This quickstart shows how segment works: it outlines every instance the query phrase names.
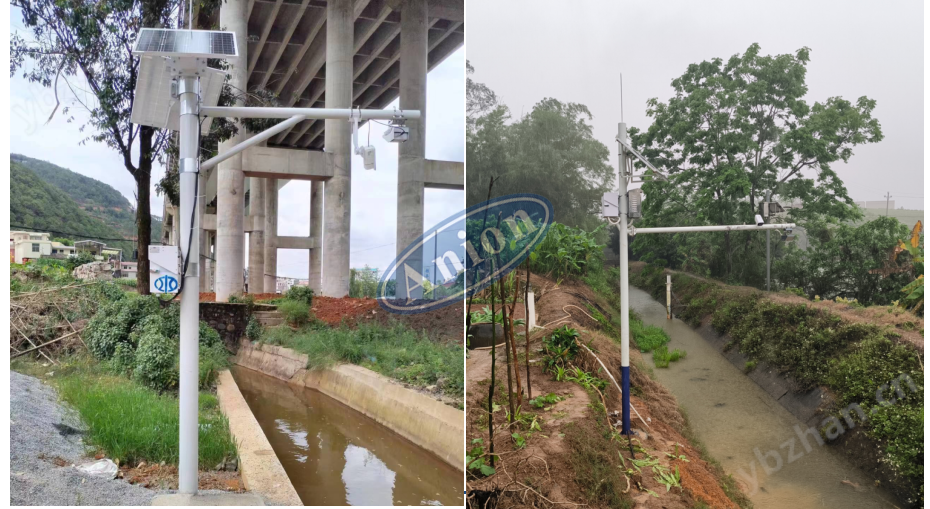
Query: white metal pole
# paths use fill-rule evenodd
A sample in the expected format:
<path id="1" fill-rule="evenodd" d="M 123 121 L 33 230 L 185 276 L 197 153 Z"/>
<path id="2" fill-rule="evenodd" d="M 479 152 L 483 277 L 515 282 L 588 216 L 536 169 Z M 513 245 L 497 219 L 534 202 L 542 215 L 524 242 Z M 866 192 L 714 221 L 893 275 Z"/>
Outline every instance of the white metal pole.
<path id="1" fill-rule="evenodd" d="M 671 277 L 669 273 L 667 276 L 666 290 L 667 304 L 667 319 L 671 320 Z"/>
<path id="2" fill-rule="evenodd" d="M 301 116 L 311 119 L 343 119 L 348 120 L 354 117 L 364 120 L 374 119 L 381 120 L 401 120 L 418 119 L 422 116 L 420 110 L 387 110 L 339 108 L 302 108 L 280 107 L 222 107 L 214 106 L 201 108 L 201 114 L 208 117 L 253 118 L 290 118 L 296 116 Z"/>
<path id="3" fill-rule="evenodd" d="M 180 335 L 179 427 L 179 493 L 196 494 L 198 489 L 198 438 L 199 312 L 199 215 L 193 214 L 197 194 L 204 193 L 204 189 L 195 190 L 199 171 L 198 160 L 199 131 L 198 112 L 200 99 L 199 80 L 195 77 L 180 77 L 178 81 L 180 109 L 179 154 L 180 178 L 180 244 L 182 257 L 183 285 L 181 294 Z"/>
<path id="4" fill-rule="evenodd" d="M 729 225 L 707 226 L 679 227 L 671 227 L 629 228 L 631 235 L 642 234 L 665 233 L 711 232 L 712 231 L 735 231 L 776 230 L 796 227 L 795 223 L 787 223 L 785 224 L 764 224 L 760 226 L 754 225 Z"/>
<path id="5" fill-rule="evenodd" d="M 766 291 L 770 291 L 770 246 L 771 231 L 767 229 L 766 234 Z M 766 191 L 766 204 L 764 204 L 765 207 L 769 207 L 768 203 L 771 202 L 771 191 Z M 766 217 L 772 212 L 768 210 L 765 215 Z"/>
<path id="6" fill-rule="evenodd" d="M 629 272 L 628 249 L 629 239 L 627 231 L 628 221 L 626 159 L 623 143 L 618 143 L 619 149 L 618 163 L 619 167 L 619 239 L 621 310 L 621 367 L 622 389 L 622 434 L 627 435 L 631 433 L 630 423 L 629 352 Z M 618 140 L 626 141 L 627 133 L 626 123 L 620 122 L 618 128 Z"/>

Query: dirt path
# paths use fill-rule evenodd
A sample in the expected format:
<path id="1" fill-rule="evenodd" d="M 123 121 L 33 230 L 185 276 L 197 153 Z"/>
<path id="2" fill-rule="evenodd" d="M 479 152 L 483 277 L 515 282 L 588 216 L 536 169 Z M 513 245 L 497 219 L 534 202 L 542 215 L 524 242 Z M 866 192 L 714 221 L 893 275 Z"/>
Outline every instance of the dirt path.
<path id="1" fill-rule="evenodd" d="M 468 490 L 476 496 L 497 496 L 501 507 L 563 507 L 582 504 L 592 507 L 616 506 L 624 502 L 635 508 L 690 508 L 700 500 L 710 507 L 732 509 L 736 507 L 722 492 L 715 469 L 706 463 L 682 435 L 684 423 L 674 396 L 635 365 L 641 358 L 638 351 L 632 352 L 632 403 L 642 416 L 642 422 L 634 415 L 636 459 L 642 460 L 650 458 L 671 471 L 677 468 L 681 476 L 681 486 L 667 491 L 646 468 L 642 473 L 624 474 L 632 468 L 628 442 L 614 433 L 605 433 L 605 425 L 615 429 L 619 421 L 620 393 L 611 387 L 601 394 L 570 381 L 558 381 L 543 369 L 541 361 L 542 338 L 554 328 L 567 324 L 580 332 L 581 341 L 593 349 L 619 381 L 620 351 L 616 341 L 599 330 L 601 325 L 590 316 L 592 307 L 605 314 L 609 306 L 582 283 L 566 282 L 562 285 L 534 276 L 534 286 L 537 290 L 537 322 L 549 327 L 534 333 L 531 348 L 530 380 L 534 397 L 549 395 L 557 397 L 558 401 L 535 407 L 525 397 L 520 411 L 525 417 L 512 428 L 508 427 L 506 356 L 498 349 L 494 410 L 490 423 L 494 428 L 494 451 L 499 457 L 495 474 L 486 477 L 472 472 L 468 476 Z M 490 353 L 486 350 L 471 350 L 467 365 L 467 442 L 478 443 L 488 452 Z M 609 379 L 587 354 L 579 354 L 573 363 L 602 379 Z M 520 375 L 525 388 L 525 368 L 521 359 Z M 591 403 L 606 402 L 607 416 L 603 407 Z M 523 448 L 513 432 L 526 442 Z M 688 461 L 676 459 L 684 454 Z"/>

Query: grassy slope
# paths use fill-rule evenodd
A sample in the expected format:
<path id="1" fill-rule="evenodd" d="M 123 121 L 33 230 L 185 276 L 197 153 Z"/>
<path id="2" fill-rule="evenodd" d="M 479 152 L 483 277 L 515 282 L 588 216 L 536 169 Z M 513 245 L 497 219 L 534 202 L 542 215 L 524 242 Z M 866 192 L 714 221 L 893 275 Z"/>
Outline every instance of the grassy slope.
<path id="1" fill-rule="evenodd" d="M 11 154 L 11 160 L 33 171 L 38 178 L 69 196 L 87 213 L 117 230 L 124 236 L 132 236 L 136 234 L 134 206 L 119 192 L 108 184 L 80 174 L 45 161 L 31 158 L 18 154 Z M 161 236 L 161 220 L 153 216 L 152 221 L 152 241 L 159 241 Z M 103 209 L 94 210 L 95 206 Z"/>
<path id="2" fill-rule="evenodd" d="M 856 403 L 867 411 L 875 409 L 863 424 L 866 434 L 881 446 L 883 460 L 893 472 L 892 481 L 903 496 L 913 502 L 923 500 L 923 371 L 918 352 L 912 345 L 896 340 L 901 336 L 889 326 L 849 322 L 826 310 L 800 304 L 777 303 L 764 298 L 762 292 L 738 289 L 676 272 L 672 277 L 675 294 L 686 306 L 680 317 L 695 326 L 709 317 L 714 328 L 732 338 L 731 345 L 756 362 L 763 362 L 791 374 L 797 381 L 799 391 L 822 385 L 836 394 L 840 408 Z M 909 376 L 917 390 L 913 391 L 903 381 L 904 396 L 891 405 L 879 405 L 875 393 L 882 384 L 891 383 L 902 375 Z M 665 275 L 659 270 L 648 268 L 631 274 L 631 283 L 648 290 L 658 299 L 664 287 Z"/>
<path id="3" fill-rule="evenodd" d="M 40 179 L 29 169 L 17 163 L 11 162 L 10 171 L 10 223 L 16 225 L 21 225 L 38 229 L 53 229 L 59 231 L 82 233 L 91 238 L 95 237 L 106 238 L 119 238 L 123 236 L 114 228 L 89 215 L 83 210 L 68 196 L 58 189 L 47 184 Z M 106 241 L 108 244 L 123 248 L 132 254 L 132 243 Z M 54 234 L 53 237 L 63 236 Z M 81 240 L 81 236 L 74 239 Z"/>

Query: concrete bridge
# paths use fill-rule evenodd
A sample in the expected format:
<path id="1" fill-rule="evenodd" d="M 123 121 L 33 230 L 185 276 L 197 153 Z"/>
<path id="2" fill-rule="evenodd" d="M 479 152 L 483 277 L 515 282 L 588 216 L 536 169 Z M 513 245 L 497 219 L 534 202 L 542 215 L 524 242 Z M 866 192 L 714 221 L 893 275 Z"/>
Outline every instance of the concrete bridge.
<path id="1" fill-rule="evenodd" d="M 241 58 L 228 69 L 234 91 L 267 91 L 278 95 L 282 106 L 340 108 L 383 108 L 399 97 L 400 110 L 421 110 L 421 120 L 408 120 L 409 140 L 400 144 L 398 160 L 397 253 L 423 234 L 424 188 L 464 189 L 464 163 L 425 159 L 426 95 L 426 74 L 464 43 L 464 0 L 224 0 L 216 13 L 193 12 L 197 27 L 217 26 L 236 33 Z M 201 174 L 200 189 L 205 191 L 198 203 L 203 231 L 201 242 L 201 291 L 209 291 L 212 279 L 218 302 L 244 290 L 245 234 L 249 233 L 248 288 L 252 293 L 276 291 L 277 249 L 308 249 L 310 285 L 317 294 L 340 297 L 349 294 L 351 209 L 351 124 L 343 120 L 305 120 L 258 146 L 252 147 Z M 292 180 L 310 181 L 310 235 L 306 237 L 277 236 L 279 190 Z M 164 243 L 177 245 L 180 224 L 175 206 L 165 205 Z M 221 153 L 252 135 L 240 123 L 238 136 L 219 145 Z M 407 263 L 422 267 L 422 256 Z"/>

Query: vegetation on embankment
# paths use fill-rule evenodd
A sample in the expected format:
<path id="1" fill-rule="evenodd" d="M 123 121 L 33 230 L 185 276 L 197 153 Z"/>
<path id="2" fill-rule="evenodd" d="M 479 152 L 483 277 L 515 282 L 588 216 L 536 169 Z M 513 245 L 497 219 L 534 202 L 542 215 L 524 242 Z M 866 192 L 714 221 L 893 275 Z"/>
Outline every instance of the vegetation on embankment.
<path id="1" fill-rule="evenodd" d="M 391 378 L 419 387 L 433 389 L 461 402 L 464 387 L 463 346 L 453 343 L 438 343 L 430 340 L 423 332 L 412 330 L 397 322 L 387 326 L 376 323 L 363 323 L 353 329 L 346 326 L 333 328 L 317 323 L 312 323 L 295 331 L 287 326 L 271 327 L 262 332 L 259 340 L 264 343 L 283 346 L 308 355 L 308 369 L 322 369 L 342 362 L 359 365 Z"/>
<path id="2" fill-rule="evenodd" d="M 851 415 L 856 426 L 861 426 L 867 436 L 879 444 L 882 459 L 897 490 L 910 503 L 923 503 L 923 371 L 921 353 L 913 344 L 899 340 L 900 334 L 888 325 L 853 322 L 825 309 L 810 305 L 775 300 L 772 295 L 746 288 L 729 287 L 723 284 L 681 273 L 672 273 L 672 288 L 678 300 L 684 305 L 679 317 L 695 326 L 709 319 L 714 329 L 730 338 L 729 348 L 735 348 L 754 362 L 764 363 L 792 376 L 797 385 L 796 390 L 804 391 L 820 385 L 836 394 L 836 404 L 831 416 L 823 422 L 821 432 L 827 440 L 837 439 L 845 430 L 843 426 L 854 427 L 844 415 Z M 657 299 L 664 297 L 665 273 L 660 267 L 638 265 L 631 275 L 631 282 L 649 292 Z M 858 405 L 864 412 L 852 411 L 850 405 Z"/>

